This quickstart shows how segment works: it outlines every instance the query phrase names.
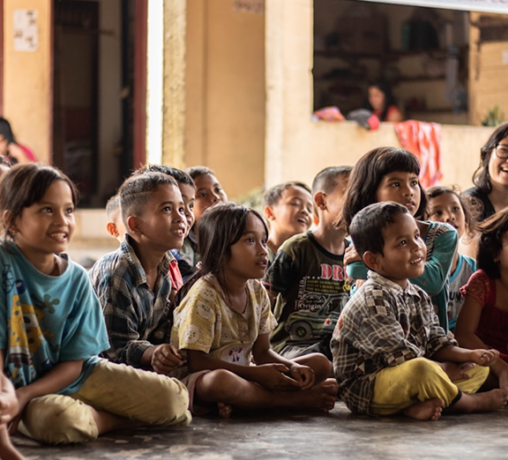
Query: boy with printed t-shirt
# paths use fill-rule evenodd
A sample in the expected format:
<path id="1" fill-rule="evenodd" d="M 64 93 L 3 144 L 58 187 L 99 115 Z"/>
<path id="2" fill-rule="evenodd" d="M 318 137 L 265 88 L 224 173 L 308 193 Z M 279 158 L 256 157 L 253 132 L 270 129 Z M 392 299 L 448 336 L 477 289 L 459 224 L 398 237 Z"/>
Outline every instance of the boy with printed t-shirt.
<path id="1" fill-rule="evenodd" d="M 320 172 L 313 181 L 312 191 L 315 211 L 319 219 L 319 225 L 315 230 L 290 238 L 281 246 L 269 271 L 269 288 L 271 296 L 275 299 L 274 315 L 279 323 L 271 335 L 271 344 L 275 351 L 289 359 L 319 351 L 331 360 L 330 341 L 333 330 L 342 308 L 349 298 L 350 283 L 347 279 L 343 265 L 343 256 L 348 243 L 346 239 L 346 231 L 341 221 L 343 199 L 346 191 L 351 167 L 329 167 Z"/>

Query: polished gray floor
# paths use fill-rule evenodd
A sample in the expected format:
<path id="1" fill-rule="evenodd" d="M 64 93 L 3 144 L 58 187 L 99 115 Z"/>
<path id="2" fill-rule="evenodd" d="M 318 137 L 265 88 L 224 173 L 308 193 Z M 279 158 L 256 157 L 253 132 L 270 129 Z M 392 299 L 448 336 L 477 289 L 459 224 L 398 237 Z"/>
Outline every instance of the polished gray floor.
<path id="1" fill-rule="evenodd" d="M 90 459 L 96 460 L 109 459 L 149 460 L 160 459 L 198 460 L 309 459 L 447 459 L 508 459 L 508 409 L 489 414 L 449 415 L 436 422 L 419 422 L 400 417 L 376 419 L 351 415 L 342 403 L 337 403 L 336 408 L 328 415 L 304 414 L 285 414 L 249 416 L 233 415 L 232 419 L 222 420 L 215 418 L 195 418 L 191 426 L 168 429 L 151 428 L 115 432 L 84 445 L 57 447 L 43 446 L 20 436 L 15 436 L 13 440 L 27 459 L 58 459 L 67 460 Z"/>

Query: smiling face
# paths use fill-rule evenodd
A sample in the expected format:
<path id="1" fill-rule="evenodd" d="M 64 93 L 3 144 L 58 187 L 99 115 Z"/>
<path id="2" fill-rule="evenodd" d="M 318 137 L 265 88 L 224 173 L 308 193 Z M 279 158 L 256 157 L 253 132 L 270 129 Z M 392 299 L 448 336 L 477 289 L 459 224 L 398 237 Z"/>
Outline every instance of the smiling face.
<path id="1" fill-rule="evenodd" d="M 457 231 L 460 238 L 464 234 L 466 225 L 466 217 L 461 203 L 458 197 L 453 193 L 444 193 L 429 200 L 429 220 L 439 222 L 450 223 Z"/>
<path id="2" fill-rule="evenodd" d="M 228 199 L 226 194 L 215 176 L 210 174 L 203 174 L 193 178 L 196 186 L 195 204 L 194 209 L 195 220 L 198 221 L 205 210 L 219 203 L 225 203 Z"/>
<path id="3" fill-rule="evenodd" d="M 259 218 L 254 214 L 251 211 L 248 216 L 244 233 L 236 243 L 231 246 L 231 256 L 225 266 L 224 272 L 227 279 L 232 277 L 246 281 L 250 279 L 259 279 L 264 276 L 268 264 L 267 239 L 267 235 L 265 231 L 265 227 Z"/>
<path id="4" fill-rule="evenodd" d="M 376 192 L 376 201 L 379 202 L 392 201 L 400 204 L 406 207 L 413 217 L 419 208 L 421 197 L 421 190 L 419 184 L 418 177 L 415 173 L 400 171 L 397 171 L 384 175 Z"/>
<path id="5" fill-rule="evenodd" d="M 187 225 L 187 235 L 192 227 L 195 221 L 194 211 L 195 203 L 195 195 L 196 191 L 194 187 L 188 184 L 183 183 L 179 183 L 179 188 L 182 195 L 183 201 L 185 208 L 185 213 Z"/>
<path id="6" fill-rule="evenodd" d="M 489 160 L 488 165 L 488 170 L 490 177 L 492 183 L 507 187 L 508 185 L 508 159 L 503 159 L 498 156 L 505 156 L 508 151 L 508 136 L 499 142 L 498 146 L 491 151 Z"/>
<path id="7" fill-rule="evenodd" d="M 61 253 L 66 250 L 74 232 L 75 226 L 73 195 L 68 184 L 62 180 L 55 180 L 48 188 L 39 202 L 23 209 L 21 215 L 15 219 L 9 230 L 14 234 L 14 241 L 25 256 L 33 264 L 38 266 L 41 261 L 54 259 L 54 253 Z"/>
<path id="8" fill-rule="evenodd" d="M 424 272 L 426 247 L 420 236 L 419 230 L 414 219 L 411 215 L 405 213 L 394 216 L 394 223 L 383 227 L 382 232 L 384 241 L 383 254 L 371 254 L 365 258 L 368 265 L 378 273 L 398 284 L 404 289 L 407 285 L 407 280 L 413 278 L 420 276 Z"/>
<path id="9" fill-rule="evenodd" d="M 273 230 L 282 235 L 287 239 L 294 235 L 306 232 L 310 227 L 312 223 L 313 204 L 311 194 L 306 190 L 300 187 L 292 185 L 283 190 L 282 195 L 276 205 L 268 206 L 265 210 L 265 214 L 270 222 L 271 233 Z"/>
<path id="10" fill-rule="evenodd" d="M 187 230 L 186 220 L 182 196 L 178 187 L 173 185 L 165 184 L 159 186 L 152 194 L 151 199 L 147 202 L 142 215 L 134 217 L 136 225 L 135 233 L 138 235 L 145 247 L 157 252 L 164 253 L 171 249 L 177 249 L 181 247 Z"/>

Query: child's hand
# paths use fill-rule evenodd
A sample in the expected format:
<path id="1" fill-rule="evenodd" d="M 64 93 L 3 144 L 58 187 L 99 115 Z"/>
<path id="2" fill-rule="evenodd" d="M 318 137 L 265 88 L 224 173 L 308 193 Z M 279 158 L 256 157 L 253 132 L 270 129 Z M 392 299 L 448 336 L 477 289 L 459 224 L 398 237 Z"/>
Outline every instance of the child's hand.
<path id="1" fill-rule="evenodd" d="M 354 263 L 352 262 L 362 261 L 361 257 L 356 250 L 354 245 L 350 245 L 350 246 L 346 248 L 344 255 L 343 263 L 345 268 L 348 264 Z"/>
<path id="2" fill-rule="evenodd" d="M 499 351 L 492 349 L 479 349 L 475 350 L 470 350 L 470 361 L 483 366 L 489 366 L 493 364 L 499 356 Z"/>
<path id="3" fill-rule="evenodd" d="M 180 353 L 177 348 L 171 345 L 167 344 L 163 344 L 155 347 L 155 349 L 153 352 L 151 360 L 151 365 L 154 371 L 158 373 L 167 375 L 176 368 L 183 364 L 182 357 Z"/>
<path id="4" fill-rule="evenodd" d="M 468 372 L 468 371 L 476 366 L 476 363 L 470 362 L 460 364 L 452 362 L 445 362 L 443 363 L 438 363 L 442 368 L 445 372 L 451 381 L 454 382 L 461 380 L 466 380 L 472 377 Z"/>
<path id="5" fill-rule="evenodd" d="M 300 390 L 300 383 L 296 380 L 288 376 L 289 370 L 284 364 L 276 363 L 271 364 L 264 364 L 256 366 L 256 382 L 268 389 L 272 391 L 281 391 Z"/>
<path id="6" fill-rule="evenodd" d="M 300 390 L 306 390 L 311 389 L 315 382 L 315 376 L 314 372 L 310 367 L 294 363 L 291 367 L 289 371 L 290 375 L 300 384 Z"/>

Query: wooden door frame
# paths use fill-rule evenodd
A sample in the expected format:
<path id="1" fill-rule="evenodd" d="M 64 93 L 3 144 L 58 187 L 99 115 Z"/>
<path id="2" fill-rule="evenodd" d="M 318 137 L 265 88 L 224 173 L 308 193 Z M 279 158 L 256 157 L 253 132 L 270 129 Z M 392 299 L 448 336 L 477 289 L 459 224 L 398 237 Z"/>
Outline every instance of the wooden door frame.
<path id="1" fill-rule="evenodd" d="M 134 128 L 133 151 L 133 168 L 136 169 L 145 164 L 146 160 L 146 113 L 147 69 L 147 44 L 148 10 L 148 0 L 136 0 L 135 7 L 135 28 L 134 33 L 135 37 L 134 60 Z"/>

